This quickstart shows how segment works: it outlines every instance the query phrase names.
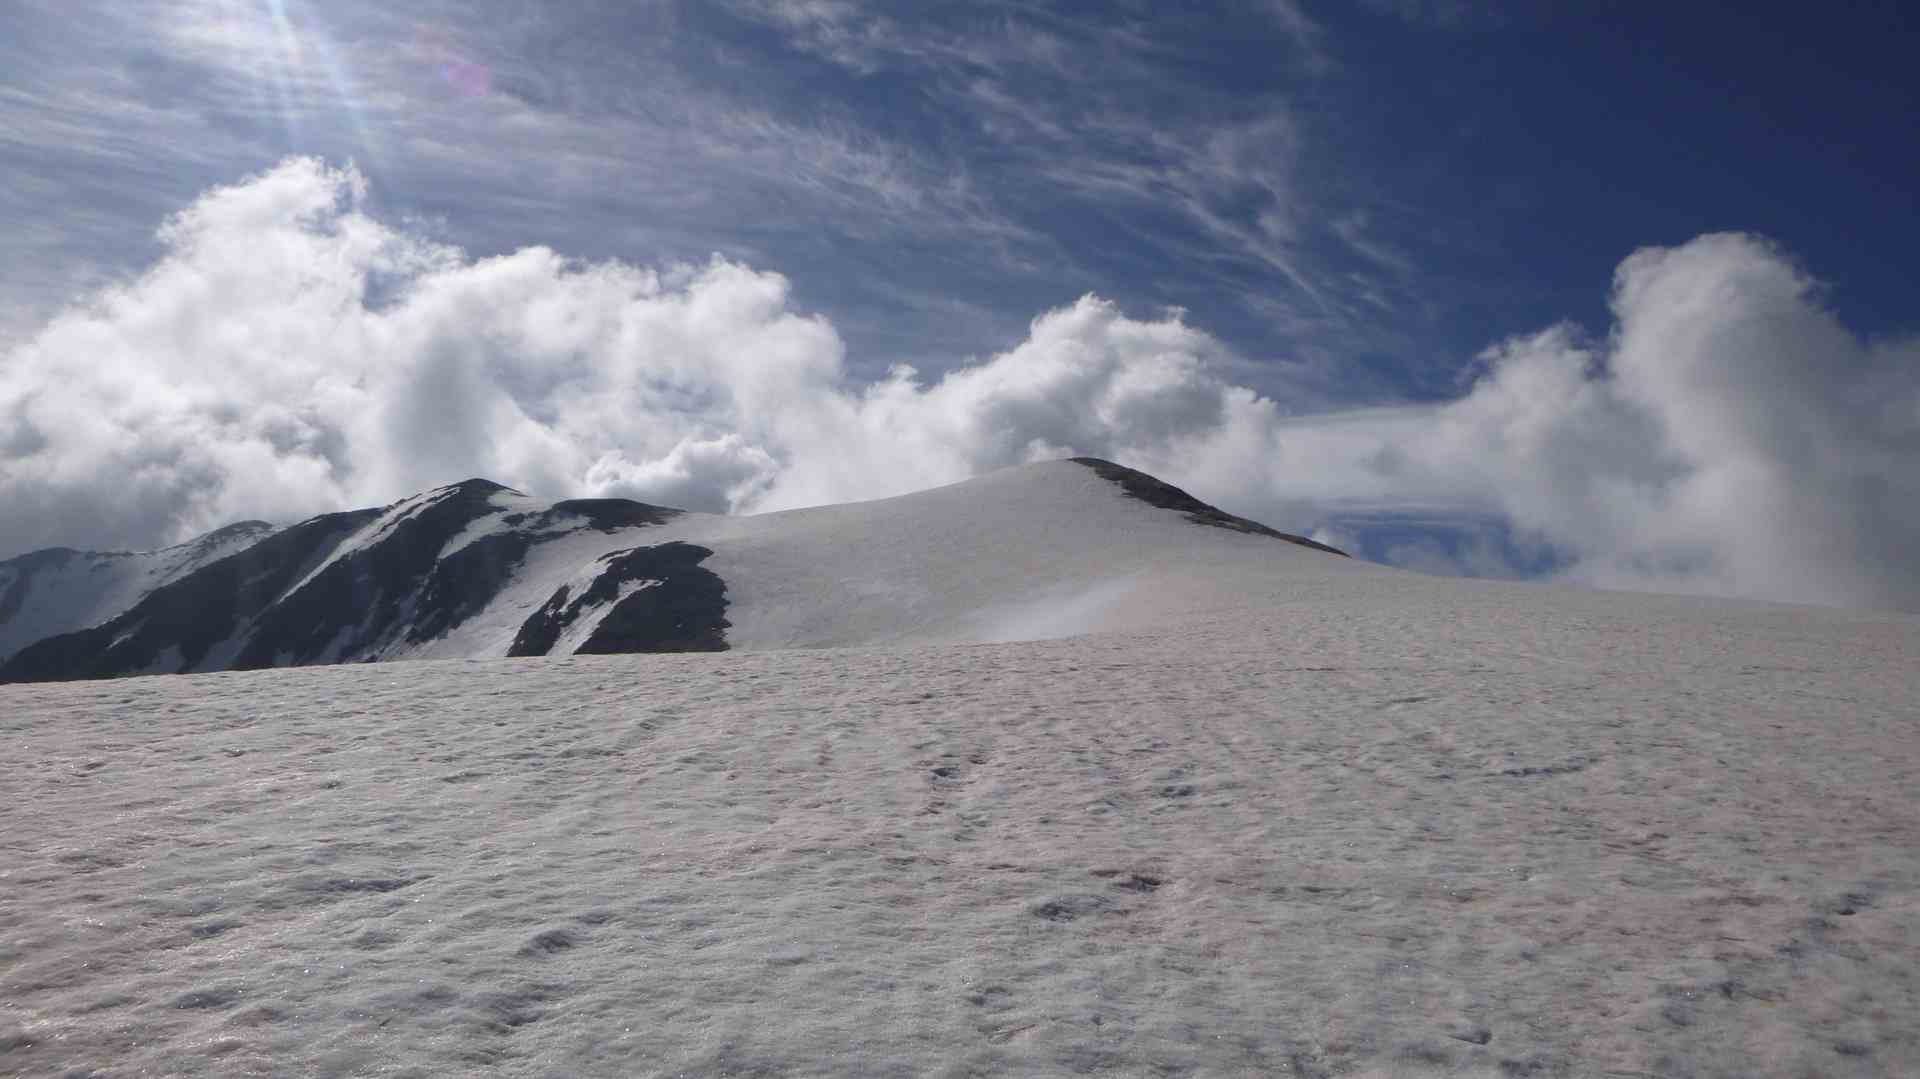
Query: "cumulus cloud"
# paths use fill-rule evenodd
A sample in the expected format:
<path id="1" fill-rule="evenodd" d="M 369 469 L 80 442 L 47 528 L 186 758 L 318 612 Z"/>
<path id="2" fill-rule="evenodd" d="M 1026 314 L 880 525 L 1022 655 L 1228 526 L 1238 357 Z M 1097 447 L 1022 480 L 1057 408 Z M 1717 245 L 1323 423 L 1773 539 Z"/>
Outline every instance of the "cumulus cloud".
<path id="1" fill-rule="evenodd" d="M 542 247 L 479 260 L 375 219 L 362 208 L 364 182 L 352 171 L 302 158 L 203 197 L 161 229 L 165 254 L 148 272 L 65 310 L 0 361 L 0 555 L 51 543 L 146 547 L 246 517 L 283 519 L 386 500 L 476 474 L 549 496 L 618 495 L 706 511 L 749 512 L 902 493 L 1029 460 L 1078 453 L 1116 458 L 1279 526 L 1350 536 L 1374 513 L 1454 515 L 1481 530 L 1490 519 L 1581 581 L 1849 604 L 1920 607 L 1920 383 L 1915 342 L 1861 342 L 1820 305 L 1814 282 L 1757 238 L 1725 234 L 1630 256 L 1615 280 L 1613 333 L 1596 343 L 1563 326 L 1496 345 L 1473 387 L 1455 402 L 1299 418 L 1227 378 L 1233 357 L 1182 318 L 1133 319 L 1096 297 L 1038 315 L 1016 347 L 929 379 L 904 366 L 870 383 L 851 378 L 833 325 L 793 308 L 785 278 L 726 260 L 660 269 L 573 261 Z M 1501 573 L 1503 544 L 1436 545 L 1413 538 L 1393 547 L 1407 563 Z"/>
<path id="2" fill-rule="evenodd" d="M 1615 324 L 1604 342 L 1588 342 L 1567 326 L 1504 342 L 1486 354 L 1487 371 L 1463 398 L 1418 416 L 1360 425 L 1366 436 L 1346 449 L 1378 476 L 1384 499 L 1441 494 L 1496 510 L 1523 534 L 1558 550 L 1568 578 L 1608 586 L 1703 592 L 1858 606 L 1920 608 L 1920 341 L 1863 342 L 1821 305 L 1816 282 L 1767 243 L 1746 235 L 1722 234 L 1634 253 L 1617 269 L 1612 300 Z"/>
<path id="3" fill-rule="evenodd" d="M 850 383 L 833 326 L 790 309 L 786 279 L 725 260 L 657 270 L 616 263 L 580 264 L 542 247 L 479 260 L 377 221 L 361 209 L 364 183 L 358 173 L 299 158 L 236 185 L 211 191 L 160 229 L 166 255 L 143 275 L 68 309 L 6 355 L 0 377 L 0 494 L 10 506 L 0 543 L 7 551 L 53 542 L 138 546 L 177 538 L 243 515 L 283 518 L 386 499 L 478 473 L 546 494 L 627 495 L 709 511 L 744 511 L 900 493 L 1071 448 L 1149 447 L 1217 422 L 1219 387 L 1204 370 L 1219 346 L 1178 322 L 1136 323 L 1095 299 L 1041 317 L 1018 350 L 925 387 L 906 367 L 867 386 Z"/>

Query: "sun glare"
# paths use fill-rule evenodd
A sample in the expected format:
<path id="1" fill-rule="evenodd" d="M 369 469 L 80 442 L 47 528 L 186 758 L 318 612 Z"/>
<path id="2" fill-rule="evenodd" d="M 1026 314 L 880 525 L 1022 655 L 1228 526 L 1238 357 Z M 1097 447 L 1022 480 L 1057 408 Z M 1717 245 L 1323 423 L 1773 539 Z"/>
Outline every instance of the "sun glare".
<path id="1" fill-rule="evenodd" d="M 181 40 L 195 48 L 220 54 L 225 68 L 239 78 L 253 101 L 252 111 L 277 123 L 292 152 L 337 154 L 343 149 L 362 162 L 376 162 L 384 157 L 375 125 L 369 122 L 367 103 L 345 58 L 355 50 L 350 39 L 344 46 L 323 19 L 326 9 L 294 0 L 212 0 L 179 26 Z"/>

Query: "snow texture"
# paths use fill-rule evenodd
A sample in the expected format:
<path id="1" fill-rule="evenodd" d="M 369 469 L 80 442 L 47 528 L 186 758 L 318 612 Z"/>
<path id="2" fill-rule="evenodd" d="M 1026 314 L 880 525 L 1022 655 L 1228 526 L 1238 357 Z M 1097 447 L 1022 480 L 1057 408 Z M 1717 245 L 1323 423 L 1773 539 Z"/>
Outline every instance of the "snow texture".
<path id="1" fill-rule="evenodd" d="M 1091 531 L 1024 510 L 1095 474 L 1042 467 L 890 503 L 743 520 L 702 518 L 714 556 L 757 651 L 395 663 L 0 687 L 0 749 L 8 763 L 0 829 L 0 1074 L 439 1075 L 1908 1076 L 1920 1071 L 1920 694 L 1920 618 L 1420 577 L 1182 519 L 1121 497 Z M 865 526 L 865 547 L 812 563 Z M 953 643 L 1037 629 L 1056 639 Z M 885 638 L 888 647 L 771 648 Z M 971 574 L 905 583 L 929 564 Z"/>

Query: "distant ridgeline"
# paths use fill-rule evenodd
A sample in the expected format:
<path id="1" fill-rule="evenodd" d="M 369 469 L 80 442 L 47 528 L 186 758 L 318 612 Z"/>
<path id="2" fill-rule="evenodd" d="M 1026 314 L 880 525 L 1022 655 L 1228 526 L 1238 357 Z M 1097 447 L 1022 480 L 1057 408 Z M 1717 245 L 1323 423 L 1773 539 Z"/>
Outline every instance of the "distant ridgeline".
<path id="1" fill-rule="evenodd" d="M 705 562 L 747 526 L 767 521 L 753 551 L 777 549 L 782 567 L 818 565 L 828 579 L 818 594 L 861 590 L 825 564 L 848 553 L 866 528 L 836 506 L 763 518 L 720 518 L 619 499 L 536 500 L 488 480 L 474 479 L 416 495 L 384 508 L 327 514 L 281 529 L 251 521 L 160 552 L 104 555 L 57 549 L 30 553 L 0 564 L 0 683 L 419 658 L 721 651 L 729 648 L 729 589 Z M 1330 547 L 1222 512 L 1151 476 L 1095 458 L 1073 458 L 1136 500 L 1181 515 L 1187 522 L 1339 554 Z M 915 531 L 952 538 L 939 515 L 977 489 L 988 499 L 999 489 L 970 483 L 885 502 Z M 1060 485 L 1063 500 L 1078 497 L 1065 461 L 1012 470 L 1042 496 Z M 1064 520 L 1098 542 L 1112 498 L 1061 510 Z M 838 643 L 831 630 L 814 627 L 815 639 L 796 629 L 772 640 L 772 647 Z M 965 575 L 967 566 L 931 567 L 924 560 L 896 573 Z M 1014 583 L 1019 595 L 1046 589 L 1049 580 Z M 980 540 L 982 548 L 1010 539 L 1004 527 Z"/>
<path id="2" fill-rule="evenodd" d="M 392 507 L 323 515 L 265 536 L 250 546 L 154 589 L 119 615 L 92 627 L 47 638 L 22 648 L 0 666 L 0 681 L 38 681 L 200 670 L 231 670 L 372 660 L 404 655 L 410 646 L 435 640 L 484 609 L 511 583 L 533 549 L 584 531 L 613 534 L 665 523 L 681 511 L 615 499 L 565 500 L 532 511 L 504 512 L 494 498 L 516 492 L 477 478 L 404 500 Z M 712 551 L 681 542 L 616 550 L 592 560 L 584 580 L 560 585 L 514 634 L 507 655 L 542 656 L 571 629 L 583 629 L 573 653 L 724 650 L 725 592 L 719 578 L 698 565 Z"/>

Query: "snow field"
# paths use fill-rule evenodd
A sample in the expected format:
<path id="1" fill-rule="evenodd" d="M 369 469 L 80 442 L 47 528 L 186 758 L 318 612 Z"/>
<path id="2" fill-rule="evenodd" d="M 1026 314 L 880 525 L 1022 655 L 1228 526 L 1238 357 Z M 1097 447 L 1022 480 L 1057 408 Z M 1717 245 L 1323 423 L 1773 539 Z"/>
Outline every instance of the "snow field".
<path id="1" fill-rule="evenodd" d="M 1903 1076 L 1920 1071 L 1920 814 L 1910 794 L 1920 776 L 1920 622 L 1910 618 L 1357 573 L 1250 583 L 1236 602 L 1202 596 L 1156 629 L 1006 644 L 370 665 L 0 688 L 0 749 L 8 762 L 0 831 L 0 1074 L 709 1075 Z"/>

